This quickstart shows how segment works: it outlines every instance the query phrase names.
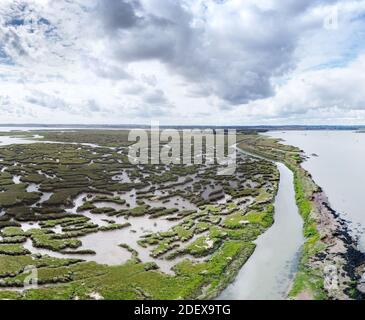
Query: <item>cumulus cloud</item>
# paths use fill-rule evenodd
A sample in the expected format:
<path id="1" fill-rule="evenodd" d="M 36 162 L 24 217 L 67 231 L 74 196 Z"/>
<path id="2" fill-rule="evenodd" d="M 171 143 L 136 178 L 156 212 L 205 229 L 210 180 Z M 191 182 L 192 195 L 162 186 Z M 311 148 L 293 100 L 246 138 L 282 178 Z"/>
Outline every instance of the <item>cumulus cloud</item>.
<path id="1" fill-rule="evenodd" d="M 131 62 L 149 60 L 157 60 L 167 67 L 170 72 L 179 74 L 199 88 L 193 88 L 194 95 L 215 95 L 224 101 L 223 106 L 243 104 L 274 95 L 273 78 L 284 74 L 294 68 L 297 62 L 294 54 L 301 39 L 302 33 L 320 29 L 327 13 L 322 9 L 332 5 L 333 1 L 234 1 L 175 1 L 143 0 L 99 2 L 98 7 L 100 21 L 109 22 L 104 32 L 107 36 L 106 47 L 117 60 Z M 129 18 L 124 20 L 120 18 L 116 24 L 115 14 L 125 8 Z"/>
<path id="2" fill-rule="evenodd" d="M 106 6 L 109 10 L 100 10 L 102 21 L 113 21 L 115 12 L 121 4 L 127 6 L 133 21 L 127 20 L 127 25 L 112 23 L 105 31 L 108 36 L 107 48 L 111 50 L 115 58 L 124 61 L 137 61 L 153 59 L 160 61 L 171 71 L 179 74 L 201 88 L 203 94 L 216 95 L 231 104 L 240 104 L 272 95 L 271 77 L 286 71 L 292 64 L 291 56 L 295 47 L 296 35 L 293 31 L 296 27 L 294 22 L 297 17 L 292 13 L 281 18 L 277 9 L 262 9 L 250 3 L 242 4 L 235 2 L 200 2 L 196 9 L 187 5 L 191 3 L 168 0 L 164 1 L 133 1 L 134 5 L 123 1 L 112 1 L 115 8 L 108 2 L 100 1 L 99 6 Z"/>
<path id="3" fill-rule="evenodd" d="M 105 27 L 113 32 L 115 32 L 120 29 L 126 29 L 131 28 L 142 22 L 142 18 L 136 14 L 135 10 L 140 7 L 139 2 L 134 0 L 133 1 L 115 0 L 110 0 L 108 1 L 99 1 L 96 9 L 100 16 Z"/>
<path id="4" fill-rule="evenodd" d="M 332 108 L 337 113 L 341 110 L 344 112 L 358 110 L 365 110 L 365 93 L 364 89 L 365 77 L 365 55 L 362 55 L 345 67 L 336 67 L 329 69 L 314 70 L 299 74 L 294 77 L 283 86 L 279 88 L 275 97 L 269 103 L 268 108 L 273 115 L 283 117 L 299 114 L 305 114 L 314 111 L 320 112 Z"/>
<path id="5" fill-rule="evenodd" d="M 163 105 L 167 103 L 167 100 L 163 91 L 159 90 L 154 90 L 156 91 L 149 92 L 145 94 L 144 95 L 144 101 L 148 104 L 157 105 L 155 104 L 162 105 Z"/>
<path id="6" fill-rule="evenodd" d="M 25 101 L 29 103 L 34 105 L 39 106 L 46 108 L 60 110 L 66 110 L 70 108 L 68 104 L 62 99 L 55 96 L 51 95 L 41 92 L 34 92 L 33 90 L 32 95 L 28 96 L 25 97 Z"/>
<path id="7" fill-rule="evenodd" d="M 58 112 L 62 122 L 81 121 L 124 123 L 144 123 L 157 118 L 166 123 L 208 123 L 245 124 L 269 121 L 288 123 L 302 119 L 317 121 L 331 117 L 343 117 L 345 110 L 354 121 L 362 121 L 364 106 L 363 88 L 364 50 L 363 40 L 365 0 L 178 0 L 14 0 L 1 0 L 0 5 L 0 106 L 8 109 L 9 119 L 14 115 L 23 114 L 25 122 L 38 112 L 37 118 L 45 122 L 56 118 L 48 116 Z M 337 25 L 326 25 L 326 21 L 334 21 Z"/>

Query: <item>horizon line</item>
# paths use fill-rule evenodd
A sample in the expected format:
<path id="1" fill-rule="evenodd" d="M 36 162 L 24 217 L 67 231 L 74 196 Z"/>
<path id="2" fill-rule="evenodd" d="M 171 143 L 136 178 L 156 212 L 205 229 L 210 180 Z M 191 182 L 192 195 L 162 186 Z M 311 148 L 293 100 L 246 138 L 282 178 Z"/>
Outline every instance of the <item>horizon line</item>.
<path id="1" fill-rule="evenodd" d="M 318 124 L 283 124 L 267 125 L 263 124 L 253 125 L 218 125 L 220 124 L 209 125 L 179 124 L 172 124 L 168 125 L 164 124 L 160 124 L 159 127 L 184 127 L 189 128 L 194 127 L 198 127 L 233 128 L 294 128 L 292 127 L 310 128 L 365 128 L 365 124 L 334 124 L 330 125 Z M 19 123 L 21 124 L 13 123 L 0 123 L 0 127 L 43 127 L 47 128 L 68 127 L 74 128 L 79 127 L 85 128 L 98 127 L 122 128 L 131 127 L 140 127 L 142 128 L 151 127 L 151 124 L 85 124 L 69 124 L 65 123 L 55 124 L 25 123 Z"/>

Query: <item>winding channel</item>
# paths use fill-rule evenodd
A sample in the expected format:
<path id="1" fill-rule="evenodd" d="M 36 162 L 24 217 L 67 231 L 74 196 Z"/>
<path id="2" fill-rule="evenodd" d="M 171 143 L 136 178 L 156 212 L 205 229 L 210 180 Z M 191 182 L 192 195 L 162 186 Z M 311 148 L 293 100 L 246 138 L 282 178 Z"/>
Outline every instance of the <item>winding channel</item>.
<path id="1" fill-rule="evenodd" d="M 303 222 L 299 214 L 295 199 L 295 195 L 292 172 L 284 165 L 280 163 L 276 163 L 280 174 L 280 179 L 278 191 L 275 201 L 275 220 L 273 226 L 270 228 L 255 241 L 257 246 L 253 254 L 239 272 L 234 282 L 227 287 L 217 299 L 248 300 L 281 300 L 286 299 L 292 281 L 296 272 L 299 260 L 301 248 L 304 242 L 302 232 Z"/>

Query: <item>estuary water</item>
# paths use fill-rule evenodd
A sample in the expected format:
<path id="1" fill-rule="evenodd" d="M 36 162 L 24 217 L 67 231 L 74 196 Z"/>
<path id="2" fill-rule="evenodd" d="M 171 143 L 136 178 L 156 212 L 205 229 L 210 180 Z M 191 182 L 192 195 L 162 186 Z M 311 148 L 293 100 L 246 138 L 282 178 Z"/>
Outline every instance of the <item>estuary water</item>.
<path id="1" fill-rule="evenodd" d="M 0 146 L 5 146 L 15 144 L 31 144 L 38 141 L 34 141 L 34 140 L 22 137 L 4 136 L 0 136 Z M 34 135 L 32 139 L 39 138 L 42 136 L 36 135 Z"/>
<path id="2" fill-rule="evenodd" d="M 286 299 L 289 288 L 296 272 L 300 254 L 301 247 L 304 241 L 302 233 L 302 229 L 303 223 L 298 211 L 295 201 L 295 195 L 293 183 L 293 174 L 284 164 L 276 163 L 280 172 L 280 180 L 278 192 L 275 201 L 275 221 L 272 227 L 262 235 L 255 242 L 257 246 L 253 254 L 242 268 L 234 282 L 225 289 L 218 298 L 220 299 L 269 300 L 277 300 Z"/>
<path id="3" fill-rule="evenodd" d="M 365 133 L 359 133 L 352 131 L 294 131 L 278 132 L 273 131 L 266 134 L 272 137 L 283 139 L 283 143 L 299 147 L 309 157 L 302 165 L 307 171 L 311 173 L 313 178 L 318 185 L 323 188 L 329 199 L 332 208 L 340 213 L 341 217 L 348 221 L 352 233 L 359 241 L 359 249 L 365 251 L 365 195 L 364 191 L 365 179 Z"/>

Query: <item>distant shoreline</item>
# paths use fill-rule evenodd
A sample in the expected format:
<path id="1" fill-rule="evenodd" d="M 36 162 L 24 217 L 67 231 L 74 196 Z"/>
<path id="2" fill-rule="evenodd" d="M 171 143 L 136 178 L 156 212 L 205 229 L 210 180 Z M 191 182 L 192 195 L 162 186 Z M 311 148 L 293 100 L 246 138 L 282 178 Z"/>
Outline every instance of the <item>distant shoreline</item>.
<path id="1" fill-rule="evenodd" d="M 262 132 L 283 130 L 287 131 L 292 130 L 308 131 L 313 130 L 335 130 L 358 131 L 362 132 L 365 131 L 365 125 L 255 125 L 251 126 L 235 125 L 161 125 L 160 124 L 159 128 L 187 129 L 196 128 L 231 129 L 253 131 Z M 139 128 L 143 129 L 150 128 L 150 125 L 142 124 L 87 124 L 89 125 L 83 124 L 0 124 L 0 132 L 2 128 L 26 128 L 33 129 L 31 128 L 54 129 L 77 129 L 81 130 L 94 129 L 132 129 Z"/>

